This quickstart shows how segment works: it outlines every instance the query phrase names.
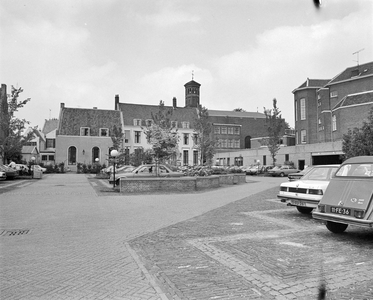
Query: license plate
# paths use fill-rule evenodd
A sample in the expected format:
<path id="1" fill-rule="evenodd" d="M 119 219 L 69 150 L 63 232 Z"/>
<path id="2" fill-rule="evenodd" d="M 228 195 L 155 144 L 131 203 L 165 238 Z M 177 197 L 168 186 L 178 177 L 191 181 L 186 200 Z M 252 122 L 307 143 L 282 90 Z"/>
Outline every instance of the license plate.
<path id="1" fill-rule="evenodd" d="M 351 210 L 347 208 L 337 207 L 331 207 L 331 213 L 339 214 L 344 215 L 349 215 L 351 214 Z"/>
<path id="2" fill-rule="evenodd" d="M 306 206 L 306 203 L 302 201 L 296 200 L 291 200 L 291 204 L 298 206 Z"/>

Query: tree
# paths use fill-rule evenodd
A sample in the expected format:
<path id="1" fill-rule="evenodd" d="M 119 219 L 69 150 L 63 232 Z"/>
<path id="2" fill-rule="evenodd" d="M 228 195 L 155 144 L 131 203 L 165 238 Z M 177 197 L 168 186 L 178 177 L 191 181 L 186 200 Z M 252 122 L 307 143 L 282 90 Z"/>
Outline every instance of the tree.
<path id="1" fill-rule="evenodd" d="M 172 109 L 164 107 L 164 103 L 161 99 L 159 106 L 159 110 L 156 114 L 152 114 L 152 123 L 145 128 L 143 128 L 145 136 L 146 136 L 148 143 L 152 145 L 152 153 L 157 162 L 163 162 L 169 158 L 177 153 L 178 147 L 179 138 L 177 128 L 173 128 L 171 125 Z"/>
<path id="2" fill-rule="evenodd" d="M 34 134 L 33 130 L 31 130 L 24 136 L 24 131 L 29 121 L 22 119 L 17 118 L 15 114 L 18 110 L 26 105 L 31 99 L 19 100 L 18 99 L 23 90 L 22 88 L 15 89 L 12 85 L 11 90 L 11 94 L 7 96 L 7 108 L 3 108 L 3 110 L 1 113 L 1 120 L 0 122 L 1 130 L 4 134 L 0 139 L 0 155 L 2 159 L 3 163 L 7 163 L 11 160 L 19 161 L 22 155 L 22 147 L 29 141 L 33 138 Z M 36 130 L 36 127 L 32 128 Z"/>
<path id="3" fill-rule="evenodd" d="M 266 117 L 266 123 L 268 134 L 268 138 L 263 139 L 263 143 L 268 146 L 273 162 L 274 166 L 276 162 L 276 155 L 280 148 L 280 140 L 281 134 L 284 128 L 284 122 L 281 117 L 281 112 L 277 106 L 277 101 L 274 97 L 273 102 L 273 109 L 266 109 L 264 106 L 264 113 Z"/>
<path id="4" fill-rule="evenodd" d="M 346 159 L 351 157 L 360 156 L 364 155 L 373 156 L 373 107 L 371 107 L 368 117 L 367 121 L 363 121 L 363 124 L 361 128 L 356 127 L 348 130 L 347 134 L 343 134 L 342 146 L 342 150 L 345 154 Z"/>
<path id="5" fill-rule="evenodd" d="M 241 112 L 245 112 L 247 111 L 241 108 L 236 108 L 232 111 Z"/>
<path id="6" fill-rule="evenodd" d="M 200 160 L 201 164 L 206 163 L 211 166 L 213 157 L 216 151 L 215 148 L 215 142 L 212 138 L 212 124 L 209 119 L 208 109 L 202 106 L 199 106 L 197 118 L 194 123 L 194 128 L 195 140 L 196 146 L 199 151 L 200 155 Z"/>
<path id="7" fill-rule="evenodd" d="M 113 144 L 113 149 L 120 150 L 121 150 L 122 146 L 123 138 L 124 140 L 124 135 L 121 127 L 116 127 L 118 126 L 114 125 L 111 131 L 111 135 L 110 136 L 112 140 Z"/>

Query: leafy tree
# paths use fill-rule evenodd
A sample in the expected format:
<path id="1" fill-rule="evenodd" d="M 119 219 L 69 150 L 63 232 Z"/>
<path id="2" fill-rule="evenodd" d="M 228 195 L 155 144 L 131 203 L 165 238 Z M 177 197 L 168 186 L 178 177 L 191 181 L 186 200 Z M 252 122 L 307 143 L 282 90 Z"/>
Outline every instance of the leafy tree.
<path id="1" fill-rule="evenodd" d="M 122 143 L 124 138 L 124 134 L 121 127 L 116 127 L 118 126 L 114 125 L 111 131 L 111 135 L 110 136 L 112 140 L 113 144 L 113 149 L 120 150 L 121 150 L 122 146 Z"/>
<path id="2" fill-rule="evenodd" d="M 34 134 L 33 130 L 31 130 L 24 136 L 24 130 L 26 129 L 26 125 L 30 123 L 30 122 L 24 119 L 20 119 L 15 116 L 16 112 L 21 108 L 25 106 L 30 100 L 30 98 L 23 100 L 18 100 L 19 96 L 23 91 L 22 87 L 17 89 L 12 86 L 11 89 L 11 93 L 8 97 L 7 102 L 7 109 L 5 108 L 1 113 L 1 122 L 0 120 L 1 131 L 5 134 L 0 140 L 0 155 L 4 163 L 9 163 L 11 159 L 18 162 L 21 158 L 22 148 L 25 144 L 33 138 Z"/>
<path id="3" fill-rule="evenodd" d="M 266 121 L 268 136 L 269 138 L 263 139 L 262 143 L 268 146 L 273 162 L 274 166 L 276 162 L 276 155 L 280 148 L 280 138 L 284 128 L 284 121 L 281 117 L 281 112 L 277 106 L 277 101 L 274 97 L 273 102 L 273 109 L 266 109 L 264 106 L 264 113 L 266 117 Z"/>
<path id="4" fill-rule="evenodd" d="M 364 155 L 373 156 L 373 107 L 369 110 L 368 120 L 363 122 L 361 129 L 356 127 L 348 130 L 348 133 L 343 135 L 342 145 L 342 149 L 345 154 L 345 159 L 357 156 L 362 156 Z"/>
<path id="5" fill-rule="evenodd" d="M 153 121 L 150 126 L 143 128 L 145 134 L 147 139 L 148 143 L 152 145 L 152 153 L 157 162 L 163 162 L 171 157 L 177 153 L 178 147 L 179 138 L 177 128 L 172 128 L 171 124 L 172 110 L 171 108 L 166 108 L 163 101 L 161 99 L 159 106 L 159 110 L 156 114 L 152 114 L 152 119 Z"/>
<path id="6" fill-rule="evenodd" d="M 212 124 L 209 119 L 208 109 L 202 106 L 200 106 L 198 110 L 198 114 L 197 118 L 194 123 L 195 145 L 199 151 L 200 155 L 200 160 L 201 164 L 206 163 L 211 166 L 213 157 L 216 151 L 215 148 L 215 142 L 212 138 Z"/>

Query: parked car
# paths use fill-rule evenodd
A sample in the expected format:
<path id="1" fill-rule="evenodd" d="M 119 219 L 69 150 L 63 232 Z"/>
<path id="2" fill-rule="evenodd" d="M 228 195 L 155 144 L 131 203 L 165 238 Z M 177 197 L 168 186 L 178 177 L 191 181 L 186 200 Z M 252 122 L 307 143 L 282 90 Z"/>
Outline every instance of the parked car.
<path id="1" fill-rule="evenodd" d="M 4 171 L 0 171 L 0 180 L 6 180 L 6 172 Z"/>
<path id="2" fill-rule="evenodd" d="M 262 171 L 263 166 L 259 165 L 254 165 L 249 168 L 248 167 L 245 171 L 247 176 L 248 175 L 257 175 L 261 173 Z"/>
<path id="3" fill-rule="evenodd" d="M 300 171 L 293 166 L 291 165 L 284 165 L 282 166 L 276 166 L 268 171 L 268 174 L 274 177 L 275 176 L 279 176 L 281 177 L 288 176 L 288 174 L 293 173 L 299 172 Z"/>
<path id="4" fill-rule="evenodd" d="M 6 179 L 14 179 L 17 175 L 18 177 L 18 171 L 15 170 L 5 165 L 0 165 L 0 171 L 1 171 L 6 173 Z"/>
<path id="5" fill-rule="evenodd" d="M 300 179 L 306 174 L 310 171 L 311 171 L 313 167 L 311 166 L 308 167 L 304 169 L 299 172 L 292 173 L 288 174 L 288 177 L 289 181 L 299 180 Z"/>
<path id="6" fill-rule="evenodd" d="M 47 171 L 47 169 L 43 167 L 42 167 L 39 165 L 32 165 L 31 168 L 32 171 L 36 170 L 37 171 L 41 171 L 43 173 Z"/>
<path id="7" fill-rule="evenodd" d="M 283 202 L 290 206 L 295 206 L 300 213 L 311 213 L 313 209 L 317 208 L 318 203 L 322 198 L 332 177 L 338 169 L 339 165 L 321 165 L 319 166 L 315 166 L 305 175 L 300 180 L 287 182 L 280 184 L 280 190 L 277 196 Z"/>
<path id="8" fill-rule="evenodd" d="M 141 165 L 129 172 L 124 172 L 117 174 L 116 172 L 115 176 L 115 180 L 116 184 L 119 184 L 120 178 L 138 178 L 155 177 L 159 176 L 160 177 L 180 177 L 184 176 L 184 173 L 180 172 L 175 172 L 170 169 L 166 166 L 161 164 L 160 165 L 152 164 L 147 164 L 145 165 Z M 114 178 L 113 174 L 111 174 L 109 179 L 109 183 L 113 185 L 114 179 Z"/>
<path id="9" fill-rule="evenodd" d="M 326 222 L 326 226 L 328 230 L 334 233 L 341 233 L 345 231 L 349 225 L 368 227 L 373 228 L 373 156 L 361 156 L 348 159 L 340 166 L 335 175 L 331 180 L 323 198 L 320 202 L 316 211 L 311 215 L 316 219 L 322 220 Z"/>

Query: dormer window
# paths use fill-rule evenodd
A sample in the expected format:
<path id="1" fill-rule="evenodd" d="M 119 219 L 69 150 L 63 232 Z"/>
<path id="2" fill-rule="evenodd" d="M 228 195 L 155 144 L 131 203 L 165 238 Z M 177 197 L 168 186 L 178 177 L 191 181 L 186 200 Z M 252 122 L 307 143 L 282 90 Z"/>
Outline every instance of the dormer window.
<path id="1" fill-rule="evenodd" d="M 353 70 L 351 72 L 351 77 L 354 77 L 359 75 L 359 70 L 357 69 Z"/>
<path id="2" fill-rule="evenodd" d="M 80 130 L 80 136 L 90 136 L 90 128 L 88 127 L 81 127 Z"/>
<path id="3" fill-rule="evenodd" d="M 144 122 L 146 122 L 146 126 L 149 127 L 152 125 L 153 120 L 152 119 L 148 119 Z"/>
<path id="4" fill-rule="evenodd" d="M 330 94 L 331 99 L 333 97 L 338 97 L 338 92 L 336 91 L 331 91 Z"/>
<path id="5" fill-rule="evenodd" d="M 104 137 L 108 137 L 109 135 L 109 129 L 107 128 L 100 128 L 100 129 L 99 133 L 100 131 L 100 136 Z"/>
<path id="6" fill-rule="evenodd" d="M 134 119 L 134 126 L 141 126 L 141 119 Z"/>
<path id="7" fill-rule="evenodd" d="M 189 127 L 189 122 L 182 122 L 182 128 L 184 128 L 188 129 Z"/>
<path id="8" fill-rule="evenodd" d="M 177 128 L 177 121 L 171 121 L 171 128 Z"/>

